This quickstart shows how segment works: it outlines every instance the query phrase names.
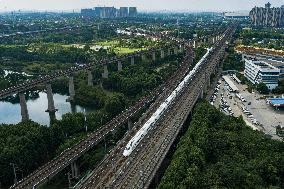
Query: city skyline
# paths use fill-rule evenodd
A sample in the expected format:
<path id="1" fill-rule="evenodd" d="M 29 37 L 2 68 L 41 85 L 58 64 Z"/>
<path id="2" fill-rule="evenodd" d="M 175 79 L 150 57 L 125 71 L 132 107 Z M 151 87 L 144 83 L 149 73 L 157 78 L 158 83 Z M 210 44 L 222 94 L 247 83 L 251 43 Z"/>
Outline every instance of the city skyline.
<path id="1" fill-rule="evenodd" d="M 256 6 L 262 6 L 269 1 L 268 0 L 253 0 L 249 1 L 245 0 L 230 0 L 229 4 L 227 0 L 217 0 L 213 1 L 209 0 L 179 0 L 179 3 L 169 0 L 158 0 L 154 1 L 146 0 L 119 0 L 121 1 L 113 0 L 88 0 L 90 1 L 82 0 L 18 0 L 0 0 L 0 11 L 25 10 L 37 10 L 42 11 L 46 10 L 55 11 L 69 11 L 74 10 L 78 11 L 82 8 L 91 8 L 97 6 L 112 6 L 116 7 L 133 6 L 137 7 L 143 11 L 160 11 L 164 10 L 173 11 L 227 11 L 250 10 Z M 284 4 L 284 0 L 270 0 L 269 2 L 275 7 L 278 7 Z"/>

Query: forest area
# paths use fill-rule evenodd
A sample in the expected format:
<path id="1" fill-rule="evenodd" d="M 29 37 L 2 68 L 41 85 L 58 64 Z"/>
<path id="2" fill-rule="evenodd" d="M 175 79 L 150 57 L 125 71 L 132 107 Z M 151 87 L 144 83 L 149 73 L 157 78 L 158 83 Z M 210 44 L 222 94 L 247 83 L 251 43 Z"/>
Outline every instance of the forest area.
<path id="1" fill-rule="evenodd" d="M 75 80 L 76 94 L 74 103 L 88 106 L 95 107 L 96 111 L 87 114 L 85 119 L 84 113 L 78 113 L 74 114 L 70 113 L 63 115 L 62 120 L 54 120 L 50 127 L 47 127 L 31 121 L 14 125 L 0 124 L 0 170 L 3 170 L 4 175 L 0 174 L 0 183 L 4 186 L 8 186 L 12 184 L 13 180 L 13 170 L 10 163 L 15 163 L 19 169 L 18 175 L 26 175 L 51 159 L 58 155 L 66 149 L 74 145 L 87 136 L 87 134 L 94 131 L 102 126 L 135 102 L 142 96 L 146 96 L 149 92 L 162 83 L 176 71 L 180 65 L 183 54 L 169 56 L 163 60 L 158 59 L 155 63 L 149 59 L 144 62 L 130 66 L 130 62 L 125 64 L 129 65 L 121 71 L 111 71 L 109 78 L 102 81 L 103 88 L 97 84 L 102 77 L 98 74 L 94 74 L 94 82 L 95 86 L 87 86 L 86 73 L 78 73 Z M 67 92 L 65 80 L 58 80 L 53 85 L 54 91 L 63 92 Z M 198 49 L 196 58 L 200 58 L 204 52 L 204 49 Z M 96 153 L 104 154 L 103 149 Z"/>
<path id="2" fill-rule="evenodd" d="M 228 116 L 220 112 L 208 103 L 204 101 L 199 103 L 195 109 L 193 117 L 187 131 L 180 141 L 174 154 L 170 164 L 165 173 L 157 189 L 170 189 L 175 188 L 179 189 L 192 188 L 260 188 L 284 188 L 284 146 L 283 142 L 272 140 L 264 134 L 258 131 L 254 131 L 245 124 L 242 117 L 236 118 Z"/>

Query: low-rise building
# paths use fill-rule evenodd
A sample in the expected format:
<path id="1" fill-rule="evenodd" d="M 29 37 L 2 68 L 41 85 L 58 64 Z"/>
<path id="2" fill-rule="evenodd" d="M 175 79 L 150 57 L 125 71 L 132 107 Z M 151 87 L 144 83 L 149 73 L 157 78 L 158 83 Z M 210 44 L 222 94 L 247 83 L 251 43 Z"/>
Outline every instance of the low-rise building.
<path id="1" fill-rule="evenodd" d="M 236 85 L 232 82 L 229 76 L 224 76 L 222 77 L 225 82 L 228 86 L 230 90 L 231 91 L 235 93 L 238 93 L 239 91 L 239 90 Z"/>
<path id="2" fill-rule="evenodd" d="M 280 70 L 277 68 L 263 61 L 261 61 L 253 59 L 245 59 L 245 69 L 244 74 L 246 78 L 254 84 L 265 83 L 269 90 L 270 89 L 271 90 L 276 88 L 278 85 Z"/>
<path id="3" fill-rule="evenodd" d="M 269 98 L 268 100 L 267 98 L 267 103 L 271 105 L 272 105 L 272 106 L 277 108 L 278 107 L 284 107 L 284 98 Z"/>
<path id="4" fill-rule="evenodd" d="M 249 12 L 245 11 L 240 11 L 236 12 L 227 12 L 223 13 L 224 17 L 227 18 L 249 18 Z"/>

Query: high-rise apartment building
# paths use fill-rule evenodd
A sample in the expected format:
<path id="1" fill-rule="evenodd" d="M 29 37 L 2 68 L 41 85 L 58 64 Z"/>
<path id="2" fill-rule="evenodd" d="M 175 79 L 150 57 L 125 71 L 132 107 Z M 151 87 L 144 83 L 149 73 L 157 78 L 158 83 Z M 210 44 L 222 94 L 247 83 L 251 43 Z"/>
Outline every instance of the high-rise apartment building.
<path id="1" fill-rule="evenodd" d="M 101 7 L 101 9 L 99 17 L 102 18 L 115 18 L 117 14 L 115 13 L 117 13 L 117 9 L 113 7 Z"/>
<path id="2" fill-rule="evenodd" d="M 129 7 L 129 17 L 136 17 L 137 15 L 137 8 L 135 7 Z"/>
<path id="3" fill-rule="evenodd" d="M 129 16 L 128 7 L 120 7 L 119 12 L 118 10 L 118 15 L 116 16 L 123 18 L 128 17 Z"/>
<path id="4" fill-rule="evenodd" d="M 284 6 L 278 7 L 277 8 L 275 7 L 272 8 L 270 3 L 269 2 L 264 6 L 266 7 L 254 7 L 250 12 L 250 17 L 254 26 L 267 27 L 283 27 L 284 25 Z"/>
<path id="5" fill-rule="evenodd" d="M 83 16 L 92 17 L 109 18 L 121 18 L 132 17 L 136 17 L 137 15 L 137 8 L 135 7 L 121 7 L 118 9 L 117 9 L 114 7 L 96 7 L 93 9 L 83 9 L 82 8 L 81 13 Z"/>

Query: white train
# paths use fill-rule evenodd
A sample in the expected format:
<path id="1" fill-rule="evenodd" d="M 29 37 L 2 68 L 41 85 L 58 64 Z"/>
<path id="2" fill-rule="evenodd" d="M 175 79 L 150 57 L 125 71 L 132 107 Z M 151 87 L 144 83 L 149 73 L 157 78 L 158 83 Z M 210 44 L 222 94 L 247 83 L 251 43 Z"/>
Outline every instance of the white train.
<path id="1" fill-rule="evenodd" d="M 159 107 L 156 111 L 150 118 L 136 134 L 129 142 L 126 146 L 124 151 L 123 154 L 125 157 L 129 156 L 138 145 L 140 142 L 147 134 L 156 124 L 156 123 L 165 112 L 172 103 L 181 92 L 183 89 L 195 75 L 197 73 L 198 73 L 200 67 L 203 63 L 206 58 L 212 50 L 212 48 L 208 49 L 207 48 L 207 52 L 195 66 L 183 80 L 170 95 Z"/>

